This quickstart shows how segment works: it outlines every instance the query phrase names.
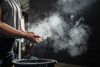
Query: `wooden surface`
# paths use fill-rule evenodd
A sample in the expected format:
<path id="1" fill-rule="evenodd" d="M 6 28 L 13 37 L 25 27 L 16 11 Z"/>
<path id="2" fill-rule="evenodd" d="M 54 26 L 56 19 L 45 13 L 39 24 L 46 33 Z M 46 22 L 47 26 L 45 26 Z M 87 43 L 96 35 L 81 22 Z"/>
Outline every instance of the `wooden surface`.
<path id="1" fill-rule="evenodd" d="M 55 67 L 85 67 L 87 66 L 82 66 L 69 64 L 61 63 L 57 63 L 57 66 Z"/>

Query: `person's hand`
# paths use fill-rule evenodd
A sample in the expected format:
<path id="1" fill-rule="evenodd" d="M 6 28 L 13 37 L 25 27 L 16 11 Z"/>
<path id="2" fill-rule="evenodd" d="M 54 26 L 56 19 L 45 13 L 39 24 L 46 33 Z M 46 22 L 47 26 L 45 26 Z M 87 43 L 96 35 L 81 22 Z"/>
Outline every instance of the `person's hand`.
<path id="1" fill-rule="evenodd" d="M 28 31 L 27 33 L 32 34 L 36 34 L 32 31 Z"/>
<path id="2" fill-rule="evenodd" d="M 26 33 L 25 36 L 25 38 L 34 43 L 38 42 L 37 41 L 36 39 L 38 38 L 42 38 L 38 35 L 33 34 L 29 33 Z"/>

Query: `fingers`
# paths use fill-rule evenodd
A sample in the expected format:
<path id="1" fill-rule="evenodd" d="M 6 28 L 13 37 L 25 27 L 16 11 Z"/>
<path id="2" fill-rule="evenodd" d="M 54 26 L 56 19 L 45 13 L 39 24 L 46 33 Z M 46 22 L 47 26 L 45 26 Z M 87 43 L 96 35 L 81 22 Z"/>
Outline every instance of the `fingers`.
<path id="1" fill-rule="evenodd" d="M 38 43 L 42 41 L 42 37 L 41 39 L 39 35 L 39 37 L 35 37 L 37 38 L 33 37 L 33 41 L 32 39 L 33 43 Z M 36 36 L 38 36 L 37 34 Z"/>
<path id="2" fill-rule="evenodd" d="M 39 35 L 35 35 L 33 36 L 34 38 L 35 43 L 39 43 L 43 40 L 42 39 Z"/>
<path id="3" fill-rule="evenodd" d="M 32 43 L 36 43 L 36 39 L 34 37 L 32 41 L 34 42 Z"/>
<path id="4" fill-rule="evenodd" d="M 32 30 L 30 33 L 35 34 Z"/>
<path id="5" fill-rule="evenodd" d="M 42 41 L 42 38 L 36 38 L 36 42 L 39 43 Z"/>
<path id="6" fill-rule="evenodd" d="M 38 35 L 34 35 L 35 38 L 40 38 L 42 37 Z"/>
<path id="7" fill-rule="evenodd" d="M 28 31 L 27 33 L 36 34 L 32 31 Z"/>
<path id="8" fill-rule="evenodd" d="M 35 41 L 39 43 L 39 41 L 40 43 L 39 38 L 34 38 L 37 40 Z"/>
<path id="9" fill-rule="evenodd" d="M 41 36 L 33 34 L 32 33 L 31 35 L 29 30 L 26 34 L 27 35 L 27 39 L 32 42 L 34 43 L 38 43 L 42 41 L 42 40 Z M 35 32 L 30 32 L 33 33 Z"/>
<path id="10" fill-rule="evenodd" d="M 36 39 L 35 38 L 32 38 L 28 40 L 32 42 L 35 43 L 36 43 Z"/>

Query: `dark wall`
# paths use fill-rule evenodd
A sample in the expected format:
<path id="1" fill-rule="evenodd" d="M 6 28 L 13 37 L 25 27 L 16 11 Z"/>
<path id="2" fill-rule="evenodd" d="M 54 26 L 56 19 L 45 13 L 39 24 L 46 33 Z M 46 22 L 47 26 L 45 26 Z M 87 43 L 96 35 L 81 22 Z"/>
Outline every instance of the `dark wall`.
<path id="1" fill-rule="evenodd" d="M 55 11 L 56 9 L 55 10 L 51 4 L 53 1 L 53 3 L 57 1 L 55 0 L 30 0 L 30 9 L 29 13 L 30 11 L 29 16 L 29 18 L 30 16 L 29 21 L 32 22 L 38 19 L 39 18 L 40 19 L 44 19 L 45 17 L 49 16 L 49 13 Z M 46 13 L 46 14 L 45 15 L 45 13 Z"/>
<path id="2" fill-rule="evenodd" d="M 99 65 L 100 49 L 100 43 L 99 45 L 100 39 L 99 40 L 100 36 L 100 19 L 99 14 L 100 16 L 100 10 L 98 9 L 100 9 L 99 5 L 100 7 L 99 3 L 100 4 L 99 0 L 92 5 L 86 9 L 84 10 L 83 14 L 77 15 L 79 16 L 83 16 L 85 19 L 84 25 L 85 24 L 91 27 L 92 34 L 91 35 L 88 41 L 89 42 L 88 47 L 87 53 L 80 56 L 73 57 L 69 56 L 68 52 L 67 54 L 67 48 L 65 51 L 61 51 L 55 54 L 52 49 L 53 48 L 48 48 L 49 44 L 47 47 L 46 45 L 46 49 L 41 49 L 44 50 L 45 50 L 45 54 L 43 55 L 41 55 L 41 51 L 38 51 L 33 48 L 34 49 L 31 49 L 31 54 L 35 55 L 36 56 L 40 58 L 48 58 L 55 59 L 59 62 L 72 64 L 85 66 L 96 67 L 98 65 Z M 33 22 L 39 18 L 39 19 L 43 19 L 48 16 L 49 16 L 49 13 L 54 11 L 57 9 L 55 8 L 51 5 L 52 1 L 54 3 L 57 1 L 55 0 L 30 0 L 30 7 L 29 18 L 29 22 L 33 23 Z M 39 50 L 43 47 L 42 46 L 38 46 L 35 48 L 38 48 Z M 47 51 L 47 49 L 50 49 L 50 51 Z M 37 51 L 35 52 L 32 53 L 32 51 Z M 33 53 L 37 53 L 38 54 L 33 54 Z"/>
<path id="3" fill-rule="evenodd" d="M 84 16 L 86 21 L 84 22 L 87 24 L 91 27 L 92 31 L 92 34 L 89 39 L 89 49 L 87 54 L 91 65 L 93 65 L 93 67 L 96 67 L 96 65 L 99 65 L 100 54 L 99 50 L 100 52 L 100 47 L 99 49 L 100 45 L 99 43 L 100 43 L 99 39 L 100 41 L 99 37 L 100 39 L 100 22 L 99 24 L 100 20 L 100 6 L 99 8 L 100 4 L 100 1 L 98 0 L 97 2 L 93 4 L 90 8 L 85 10 L 85 14 L 82 16 Z"/>

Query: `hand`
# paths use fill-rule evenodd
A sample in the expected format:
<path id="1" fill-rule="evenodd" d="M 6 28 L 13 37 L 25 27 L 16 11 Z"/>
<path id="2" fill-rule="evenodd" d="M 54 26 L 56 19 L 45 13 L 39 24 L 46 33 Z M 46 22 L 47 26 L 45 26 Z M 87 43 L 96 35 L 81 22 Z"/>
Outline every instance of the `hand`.
<path id="1" fill-rule="evenodd" d="M 36 40 L 36 38 L 42 38 L 38 35 L 27 33 L 25 34 L 25 38 L 34 43 L 38 42 Z"/>
<path id="2" fill-rule="evenodd" d="M 36 42 L 38 42 L 38 43 L 42 41 L 44 39 L 40 38 L 35 38 Z M 32 31 L 29 31 L 26 33 L 31 34 L 36 34 Z"/>
<path id="3" fill-rule="evenodd" d="M 35 38 L 37 43 L 41 42 L 43 39 L 41 38 Z"/>
<path id="4" fill-rule="evenodd" d="M 27 33 L 34 34 L 36 34 L 32 31 L 28 31 Z"/>

